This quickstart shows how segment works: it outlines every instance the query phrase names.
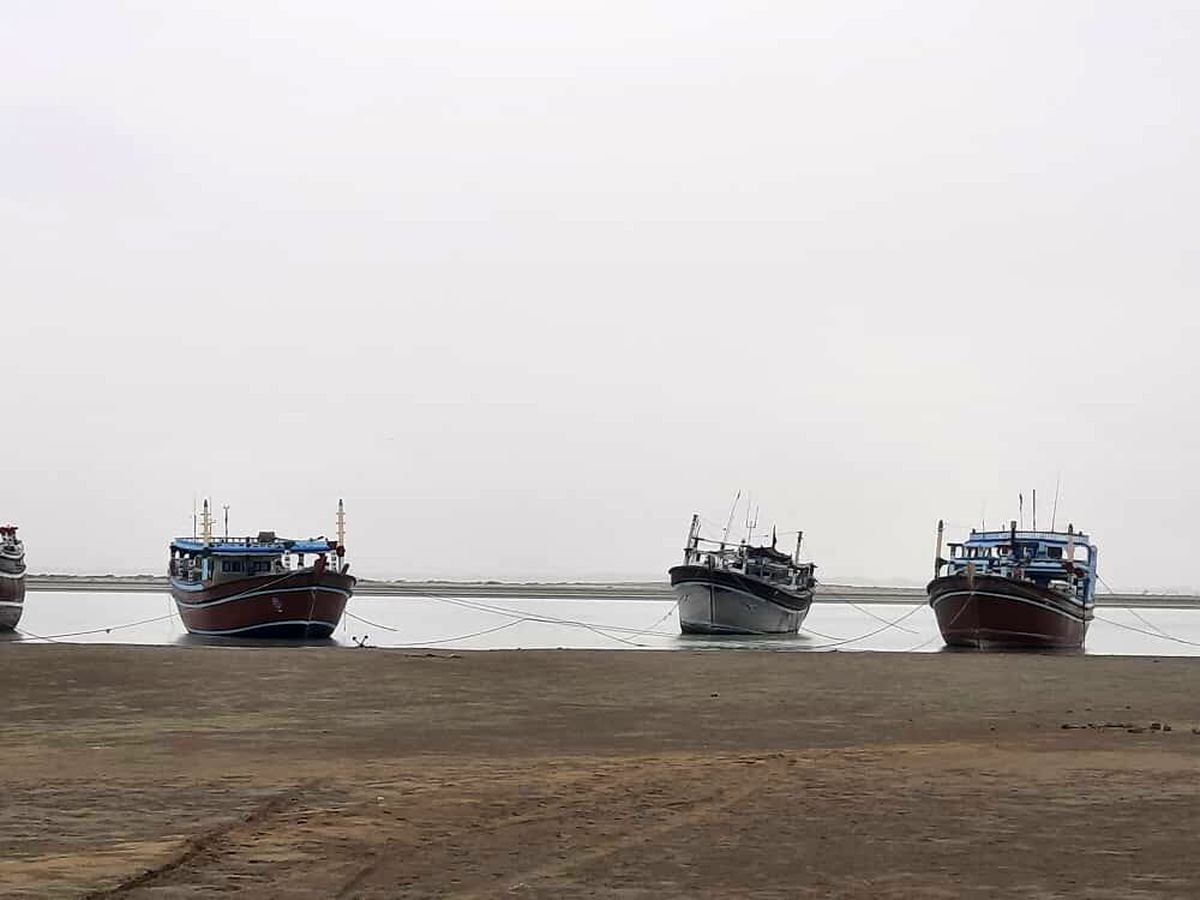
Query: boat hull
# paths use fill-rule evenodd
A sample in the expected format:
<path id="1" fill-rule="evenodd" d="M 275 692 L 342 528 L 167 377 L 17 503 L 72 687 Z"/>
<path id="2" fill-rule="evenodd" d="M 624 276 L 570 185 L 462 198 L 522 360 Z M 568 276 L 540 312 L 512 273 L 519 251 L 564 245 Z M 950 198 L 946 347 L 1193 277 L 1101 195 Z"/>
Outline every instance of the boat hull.
<path id="1" fill-rule="evenodd" d="M 934 579 L 927 587 L 929 601 L 935 613 L 943 639 L 948 646 L 984 649 L 1077 649 L 1083 646 L 1092 611 L 1054 591 L 1026 582 L 993 575 L 978 576 L 950 575 Z"/>
<path id="2" fill-rule="evenodd" d="M 328 571 L 302 570 L 288 575 L 263 575 L 202 587 L 171 579 L 171 592 L 184 625 L 190 634 L 218 637 L 303 639 L 325 639 L 332 634 L 340 620 L 355 583 L 354 576 Z"/>
<path id="3" fill-rule="evenodd" d="M 810 590 L 795 592 L 782 590 L 764 581 L 732 572 L 700 566 L 676 566 L 669 571 L 673 588 L 677 596 L 681 631 L 685 634 L 740 634 L 753 635 L 798 633 L 811 605 L 812 594 Z"/>
<path id="4" fill-rule="evenodd" d="M 0 571 L 0 630 L 11 630 L 16 628 L 22 616 L 25 593 L 25 576 L 23 572 L 18 574 Z"/>

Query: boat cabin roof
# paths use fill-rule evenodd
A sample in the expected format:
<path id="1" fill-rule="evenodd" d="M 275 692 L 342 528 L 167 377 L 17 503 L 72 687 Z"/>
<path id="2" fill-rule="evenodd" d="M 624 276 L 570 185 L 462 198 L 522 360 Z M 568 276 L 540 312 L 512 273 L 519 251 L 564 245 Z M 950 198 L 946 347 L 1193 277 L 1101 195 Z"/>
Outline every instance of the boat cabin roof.
<path id="1" fill-rule="evenodd" d="M 281 555 L 287 553 L 323 553 L 333 549 L 333 542 L 322 538 L 298 540 L 281 538 L 266 540 L 247 538 L 221 538 L 207 544 L 200 538 L 177 538 L 171 542 L 171 550 L 186 554 L 199 555 Z"/>
<path id="2" fill-rule="evenodd" d="M 772 561 L 783 563 L 788 563 L 792 562 L 792 558 L 790 554 L 784 553 L 770 547 L 763 546 L 759 547 L 752 546 L 746 548 L 746 556 L 752 559 L 766 559 Z"/>
<path id="3" fill-rule="evenodd" d="M 1090 537 L 1086 533 L 1076 532 L 1071 536 L 1067 532 L 1049 531 L 1031 531 L 1004 529 L 1006 530 L 982 531 L 973 530 L 966 540 L 952 543 L 970 547 L 1008 545 L 1014 538 L 1018 542 L 1036 542 L 1044 544 L 1066 546 L 1071 539 L 1078 545 L 1091 545 Z"/>

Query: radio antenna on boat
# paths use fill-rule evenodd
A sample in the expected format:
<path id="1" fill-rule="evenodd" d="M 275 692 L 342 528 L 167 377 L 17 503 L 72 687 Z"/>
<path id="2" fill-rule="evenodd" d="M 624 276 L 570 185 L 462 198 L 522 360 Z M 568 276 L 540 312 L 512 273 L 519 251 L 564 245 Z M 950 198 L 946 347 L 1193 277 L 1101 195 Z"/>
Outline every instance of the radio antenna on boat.
<path id="1" fill-rule="evenodd" d="M 1023 510 L 1023 493 L 1019 493 L 1019 517 L 1020 527 L 1022 531 L 1024 529 Z"/>
<path id="2" fill-rule="evenodd" d="M 336 522 L 337 543 L 339 547 L 344 547 L 345 529 L 345 516 L 343 500 L 339 498 L 337 511 Z"/>
<path id="3" fill-rule="evenodd" d="M 749 502 L 748 501 L 746 522 L 747 528 L 745 542 L 748 547 L 753 544 L 753 534 L 757 526 L 759 510 L 761 506 L 756 506 L 754 512 L 753 519 L 751 519 Z"/>
<path id="4" fill-rule="evenodd" d="M 224 539 L 227 541 L 229 537 L 229 504 L 223 504 L 224 518 Z"/>
<path id="5" fill-rule="evenodd" d="M 197 501 L 195 493 L 193 496 L 193 508 L 192 512 L 193 526 L 193 539 L 197 538 Z"/>
<path id="6" fill-rule="evenodd" d="M 799 565 L 800 557 L 800 550 L 804 533 L 802 530 L 797 532 L 796 549 L 795 548 L 794 562 Z"/>
<path id="7" fill-rule="evenodd" d="M 1057 507 L 1061 484 L 1061 471 L 1056 477 L 1056 486 L 1052 510 L 1052 515 L 1051 532 L 1054 532 L 1055 527 Z"/>
<path id="8" fill-rule="evenodd" d="M 1033 489 L 1032 494 L 1032 526 L 1034 531 L 1037 532 L 1037 523 L 1036 514 L 1037 510 L 1036 501 L 1036 489 Z"/>
<path id="9" fill-rule="evenodd" d="M 728 536 L 740 497 L 741 491 L 738 490 L 729 514 L 726 525 L 723 532 L 723 536 L 719 547 L 724 551 L 728 538 Z"/>

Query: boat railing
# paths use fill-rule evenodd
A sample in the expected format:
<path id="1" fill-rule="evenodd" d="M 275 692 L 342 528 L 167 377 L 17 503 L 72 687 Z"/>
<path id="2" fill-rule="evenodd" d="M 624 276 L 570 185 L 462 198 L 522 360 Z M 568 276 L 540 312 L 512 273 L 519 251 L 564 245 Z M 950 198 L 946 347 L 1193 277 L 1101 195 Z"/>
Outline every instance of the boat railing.
<path id="1" fill-rule="evenodd" d="M 1090 571 L 1075 566 L 1074 573 L 1062 564 L 1065 560 L 1042 558 L 1032 561 L 1015 560 L 1011 557 L 997 558 L 956 558 L 946 561 L 948 574 L 966 575 L 970 577 L 991 575 L 1035 582 L 1052 588 L 1084 602 L 1090 592 L 1093 579 Z"/>
<path id="2" fill-rule="evenodd" d="M 283 554 L 305 554 L 331 552 L 336 550 L 334 543 L 322 538 L 294 539 L 278 539 L 271 541 L 265 541 L 250 537 L 234 538 L 234 537 L 215 539 L 205 544 L 201 538 L 179 538 L 175 541 L 199 545 L 200 549 L 209 550 L 236 551 L 240 549 L 273 551 Z M 183 553 L 193 552 L 190 548 L 177 547 Z"/>
<path id="3" fill-rule="evenodd" d="M 282 547 L 289 543 L 282 538 L 269 541 L 264 541 L 254 537 L 229 537 L 214 538 L 206 543 L 203 538 L 180 538 L 176 540 L 199 543 L 208 546 Z"/>

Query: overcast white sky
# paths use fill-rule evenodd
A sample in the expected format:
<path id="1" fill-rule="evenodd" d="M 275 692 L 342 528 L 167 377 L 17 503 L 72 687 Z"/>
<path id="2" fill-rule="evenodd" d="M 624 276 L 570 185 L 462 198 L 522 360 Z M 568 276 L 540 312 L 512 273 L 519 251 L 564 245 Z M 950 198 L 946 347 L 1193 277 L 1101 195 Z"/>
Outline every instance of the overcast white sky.
<path id="1" fill-rule="evenodd" d="M 0 23 L 0 384 L 3 388 L 0 517 L 21 525 L 33 571 L 162 571 L 170 536 L 190 532 L 193 496 L 230 504 L 234 531 L 331 532 L 337 497 L 347 501 L 351 557 L 359 574 L 396 577 L 656 578 L 678 559 L 691 512 L 722 521 L 738 488 L 759 498 L 762 524 L 801 529 L 824 577 L 919 582 L 931 574 L 936 519 L 964 526 L 1015 516 L 1017 492 L 1037 487 L 1045 521 L 1060 472 L 1059 521 L 1088 529 L 1101 547 L 1101 574 L 1117 589 L 1200 586 L 1193 564 L 1200 531 L 1200 420 L 1196 399 L 1200 220 L 1200 13 L 1194 4 L 1103 2 L 763 2 L 702 0 L 571 2 L 30 2 L 7 2 Z"/>

